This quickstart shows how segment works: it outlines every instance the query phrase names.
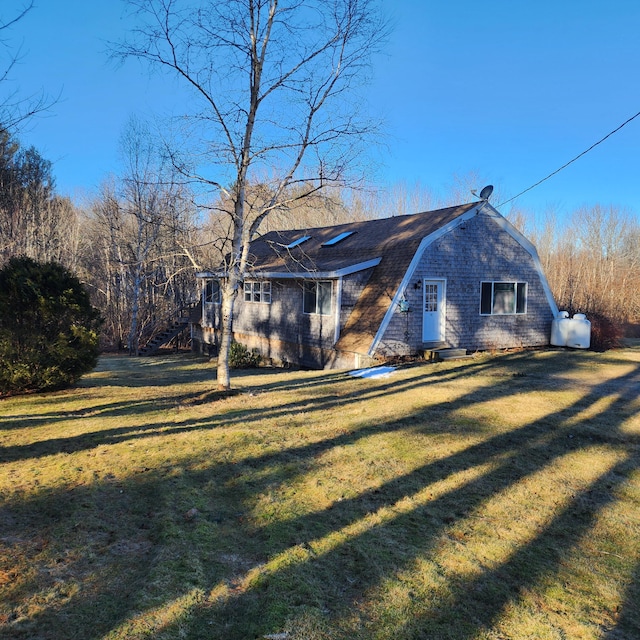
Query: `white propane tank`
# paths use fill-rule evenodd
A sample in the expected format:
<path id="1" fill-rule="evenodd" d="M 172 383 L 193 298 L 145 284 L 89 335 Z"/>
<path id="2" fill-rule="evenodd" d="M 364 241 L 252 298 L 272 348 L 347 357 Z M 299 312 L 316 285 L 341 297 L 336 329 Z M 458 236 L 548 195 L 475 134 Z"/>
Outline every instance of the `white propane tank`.
<path id="1" fill-rule="evenodd" d="M 584 314 L 574 314 L 570 321 L 569 332 L 567 343 L 568 347 L 584 349 L 588 349 L 590 345 L 591 324 Z"/>
<path id="2" fill-rule="evenodd" d="M 567 346 L 569 335 L 569 331 L 571 323 L 571 320 L 567 311 L 561 311 L 556 318 L 552 321 L 551 336 L 551 345 L 556 346 Z"/>

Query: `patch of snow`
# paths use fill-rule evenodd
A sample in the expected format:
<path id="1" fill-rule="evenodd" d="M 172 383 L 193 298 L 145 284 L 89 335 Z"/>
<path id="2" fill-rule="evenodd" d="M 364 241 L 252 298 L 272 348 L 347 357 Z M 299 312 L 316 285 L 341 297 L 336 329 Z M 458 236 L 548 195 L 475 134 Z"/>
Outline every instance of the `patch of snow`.
<path id="1" fill-rule="evenodd" d="M 395 367 L 387 366 L 381 366 L 366 369 L 354 370 L 349 372 L 349 375 L 356 377 L 368 378 L 372 379 L 389 377 L 396 369 Z"/>

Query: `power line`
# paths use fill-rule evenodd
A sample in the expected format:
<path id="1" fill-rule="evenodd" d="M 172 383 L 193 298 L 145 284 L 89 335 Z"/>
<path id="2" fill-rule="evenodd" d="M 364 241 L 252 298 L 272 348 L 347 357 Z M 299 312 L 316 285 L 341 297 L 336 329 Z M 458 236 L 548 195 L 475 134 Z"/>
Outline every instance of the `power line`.
<path id="1" fill-rule="evenodd" d="M 583 156 L 617 132 L 636 118 L 640 116 L 640 112 L 638 112 L 612 131 L 596 142 L 588 148 L 559 168 L 515 196 L 501 203 L 498 207 L 502 206 L 512 201 L 541 184 L 564 169 Z"/>

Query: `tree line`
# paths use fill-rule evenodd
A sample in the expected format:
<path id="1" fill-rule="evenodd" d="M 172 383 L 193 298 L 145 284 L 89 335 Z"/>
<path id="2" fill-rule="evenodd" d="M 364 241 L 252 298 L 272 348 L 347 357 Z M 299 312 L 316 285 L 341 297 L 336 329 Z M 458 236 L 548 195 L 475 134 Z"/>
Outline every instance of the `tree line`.
<path id="1" fill-rule="evenodd" d="M 539 215 L 516 213 L 512 220 L 537 247 L 542 265 L 559 308 L 573 313 L 582 312 L 590 318 L 603 346 L 611 346 L 623 335 L 640 337 L 640 222 L 636 214 L 619 206 L 597 204 L 582 207 L 562 218 L 552 211 Z"/>
<path id="2" fill-rule="evenodd" d="M 52 165 L 33 148 L 25 149 L 5 131 L 0 131 L 0 267 L 12 257 L 25 256 L 44 262 L 55 261 L 65 266 L 83 281 L 103 318 L 101 345 L 106 350 L 127 349 L 133 353 L 182 310 L 200 301 L 195 272 L 220 266 L 231 247 L 228 217 L 229 202 L 220 198 L 207 207 L 198 207 L 188 187 L 180 181 L 143 123 L 133 121 L 123 136 L 123 174 L 106 179 L 98 193 L 82 206 L 56 194 Z M 559 308 L 608 320 L 619 334 L 637 332 L 640 322 L 640 223 L 637 216 L 618 207 L 597 204 L 579 209 L 566 218 L 550 212 L 538 216 L 514 208 L 507 216 L 535 245 Z M 362 190 L 356 192 L 334 189 L 296 203 L 294 188 L 288 209 L 275 212 L 265 223 L 262 231 L 280 228 L 324 226 L 460 203 L 465 195 L 455 188 L 442 199 L 423 187 L 399 185 L 388 191 Z M 264 185 L 251 185 L 248 198 L 265 198 Z"/>
<path id="3" fill-rule="evenodd" d="M 93 303 L 101 312 L 104 319 L 101 342 L 104 349 L 128 349 L 133 353 L 182 309 L 198 300 L 194 271 L 219 258 L 208 253 L 218 245 L 205 240 L 211 236 L 185 189 L 174 181 L 146 134 L 134 123 L 126 134 L 125 169 L 122 175 L 107 179 L 97 194 L 81 206 L 56 194 L 51 164 L 33 148 L 25 149 L 5 131 L 0 131 L 0 268 L 12 257 L 25 256 L 41 262 L 58 262 L 78 276 L 88 289 Z"/>

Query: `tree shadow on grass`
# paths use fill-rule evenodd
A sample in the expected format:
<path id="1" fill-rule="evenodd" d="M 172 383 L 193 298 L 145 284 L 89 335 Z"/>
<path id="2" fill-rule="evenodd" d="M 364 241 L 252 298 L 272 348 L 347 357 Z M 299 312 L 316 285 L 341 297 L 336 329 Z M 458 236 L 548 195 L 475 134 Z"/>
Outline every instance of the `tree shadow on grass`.
<path id="1" fill-rule="evenodd" d="M 254 532 L 260 539 L 260 546 L 269 548 L 271 557 L 292 548 L 302 547 L 300 562 L 290 561 L 267 575 L 244 594 L 229 599 L 214 618 L 220 624 L 230 621 L 239 631 L 226 637 L 241 638 L 244 633 L 278 631 L 278 620 L 265 621 L 262 627 L 242 626 L 242 620 L 260 620 L 259 610 L 278 611 L 277 603 L 270 601 L 270 590 L 287 603 L 290 616 L 306 601 L 299 593 L 299 585 L 330 584 L 334 587 L 321 601 L 307 600 L 335 625 L 359 608 L 359 601 L 385 581 L 406 569 L 416 560 L 413 553 L 407 559 L 405 549 L 418 547 L 420 556 L 430 557 L 453 524 L 480 510 L 486 501 L 570 454 L 594 446 L 594 433 L 588 426 L 583 430 L 572 419 L 602 397 L 597 388 L 589 396 L 563 412 L 555 425 L 533 423 L 517 431 L 498 436 L 462 452 L 428 465 L 353 499 L 338 503 L 325 512 L 310 514 Z M 601 511 L 613 502 L 616 489 L 639 469 L 638 438 L 626 437 L 616 433 L 619 406 L 615 403 L 599 417 L 611 416 L 611 446 L 624 451 L 624 459 L 581 491 L 533 538 L 497 567 L 482 570 L 476 578 L 449 579 L 445 592 L 428 606 L 414 605 L 417 613 L 405 629 L 397 629 L 394 638 L 452 637 L 470 638 L 491 627 L 508 604 L 518 601 L 522 593 L 559 572 L 567 557 L 590 528 Z M 384 508 L 391 508 L 404 499 L 455 474 L 494 461 L 492 469 L 455 490 L 360 534 L 349 536 L 332 551 L 317 558 L 313 553 L 314 543 L 320 538 L 345 530 Z M 382 629 L 368 628 L 364 622 L 357 637 L 375 636 Z M 638 370 L 620 380 L 621 384 L 638 381 Z M 352 627 L 339 630 L 346 636 L 355 632 Z M 422 542 L 416 546 L 415 532 L 420 531 Z M 459 402 L 473 402 L 473 397 L 466 397 Z M 570 422 L 572 434 L 563 428 Z M 599 441 L 609 441 L 605 434 Z"/>
<path id="2" fill-rule="evenodd" d="M 274 407 L 258 408 L 250 407 L 230 413 L 222 406 L 213 418 L 178 420 L 178 411 L 185 406 L 214 403 L 242 393 L 258 394 L 279 389 L 296 391 L 300 383 L 296 377 L 286 383 L 274 382 L 277 387 L 267 386 L 247 387 L 245 391 L 235 389 L 230 392 L 203 392 L 163 394 L 161 399 L 135 400 L 108 403 L 72 411 L 54 411 L 38 415 L 13 415 L 0 421 L 0 429 L 15 429 L 27 426 L 49 426 L 58 422 L 81 421 L 87 418 L 139 417 L 139 424 L 104 429 L 68 436 L 38 440 L 29 444 L 0 447 L 0 463 L 92 449 L 101 445 L 109 445 L 161 435 L 185 433 L 195 430 L 207 430 L 241 424 L 256 424 L 260 419 L 289 418 L 303 411 L 308 416 L 345 404 L 362 403 L 381 396 L 388 397 L 391 402 L 394 396 L 415 388 L 427 387 L 445 380 L 471 376 L 489 367 L 487 363 L 470 367 L 458 367 L 441 371 L 424 378 L 368 384 L 329 395 L 323 394 L 307 396 Z M 146 414 L 166 410 L 166 419 L 150 422 Z M 311 385 L 302 385 L 307 394 L 313 386 L 326 387 L 327 379 L 321 376 L 322 383 L 314 378 Z M 329 378 L 335 384 L 355 382 L 345 374 Z"/>
<path id="3" fill-rule="evenodd" d="M 190 384 L 208 382 L 214 387 L 216 383 L 216 364 L 201 356 L 189 354 L 141 358 L 125 356 L 102 356 L 95 370 L 78 381 L 78 388 L 87 389 L 105 386 L 133 388 L 151 386 L 167 387 L 183 382 Z M 278 378 L 283 374 L 291 374 L 292 370 L 273 367 L 262 367 L 246 369 L 233 369 L 232 374 L 233 385 L 242 385 L 244 379 L 258 375 L 262 378 Z M 335 371 L 320 373 L 316 371 L 299 370 L 302 377 L 307 373 L 313 384 L 319 384 L 341 374 Z"/>
<path id="4" fill-rule="evenodd" d="M 545 529 L 529 542 L 521 545 L 514 554 L 496 568 L 485 570 L 473 579 L 462 578 L 450 581 L 446 597 L 439 599 L 412 621 L 403 637 L 421 639 L 425 628 L 433 629 L 442 624 L 450 628 L 455 620 L 456 637 L 460 639 L 477 637 L 478 631 L 495 629 L 496 624 L 509 605 L 517 603 L 530 592 L 540 586 L 555 581 L 562 585 L 563 579 L 558 577 L 572 552 L 594 525 L 600 513 L 615 501 L 613 493 L 618 485 L 628 479 L 638 467 L 638 457 L 624 460 L 579 493 L 546 525 Z M 585 628 L 603 630 L 601 621 L 603 617 L 614 619 L 615 612 L 598 611 L 594 604 L 593 618 L 587 614 L 582 622 Z M 598 500 L 591 502 L 589 509 L 582 508 L 592 495 L 599 496 Z M 633 634 L 629 638 L 636 637 L 640 628 L 636 626 Z"/>
<path id="5" fill-rule="evenodd" d="M 318 454 L 373 435 L 408 429 L 441 436 L 462 407 L 523 392 L 543 370 L 534 368 L 527 377 L 498 376 L 491 388 L 474 390 L 450 402 L 432 404 L 399 420 L 383 423 L 372 420 L 353 431 L 310 444 L 242 459 L 240 463 L 208 464 L 201 459 L 190 469 L 145 472 L 119 484 L 102 481 L 93 486 L 53 492 L 5 507 L 2 539 L 22 540 L 26 531 L 36 540 L 69 539 L 69 528 L 77 532 L 72 549 L 32 546 L 34 557 L 48 569 L 69 562 L 68 574 L 79 573 L 83 587 L 30 619 L 10 623 L 7 638 L 99 638 L 117 629 L 118 637 L 132 637 L 148 624 L 148 636 L 202 638 L 251 638 L 278 632 L 306 611 L 312 611 L 329 637 L 371 637 L 393 627 L 395 638 L 470 638 L 494 624 L 504 608 L 542 580 L 554 575 L 602 510 L 612 502 L 615 491 L 638 468 L 637 439 L 619 432 L 620 421 L 633 415 L 625 393 L 597 415 L 611 424 L 609 434 L 593 428 L 581 415 L 606 394 L 597 384 L 585 397 L 561 412 L 554 421 L 540 420 L 478 442 L 327 508 L 257 527 L 248 516 L 247 506 L 275 482 L 284 485 L 315 466 Z M 455 576 L 442 570 L 429 603 L 418 593 L 409 606 L 410 621 L 396 624 L 367 618 L 366 603 L 387 580 L 396 580 L 420 558 L 434 559 L 443 540 L 450 540 L 454 528 L 494 497 L 567 455 L 602 443 L 619 450 L 626 457 L 571 499 L 540 532 L 497 566 L 482 568 L 474 577 Z M 403 389 L 428 389 L 428 380 L 407 380 L 368 384 L 327 402 L 320 399 L 311 404 L 312 411 L 386 394 L 391 399 Z M 480 470 L 460 484 L 425 501 L 415 499 L 431 487 L 473 470 Z M 258 416 L 231 419 L 254 420 L 294 410 L 296 404 L 268 409 Z M 618 380 L 620 388 L 630 390 L 638 381 L 638 369 Z M 180 424 L 177 429 L 210 429 L 223 420 Z M 13 602 L 38 587 L 25 581 L 12 593 Z M 190 521 L 185 515 L 196 499 L 199 514 Z M 92 609 L 97 612 L 94 626 L 88 628 L 85 617 Z M 628 628 L 638 630 L 631 615 L 621 615 Z M 146 618 L 139 628 L 134 624 L 143 611 Z M 454 381 L 456 374 L 444 374 L 439 378 Z M 136 436 L 122 432 L 122 439 Z M 589 497 L 589 509 L 581 508 Z"/>
<path id="6" fill-rule="evenodd" d="M 135 476 L 130 482 L 118 483 L 102 479 L 90 485 L 43 491 L 28 499 L 18 498 L 13 503 L 5 501 L 0 510 L 0 525 L 5 564 L 10 568 L 13 558 L 26 554 L 24 565 L 38 567 L 37 572 L 48 576 L 25 574 L 14 580 L 2 596 L 11 609 L 0 614 L 0 622 L 8 623 L 7 637 L 40 637 L 44 638 L 101 637 L 107 628 L 115 626 L 137 608 L 145 609 L 149 603 L 141 603 L 134 591 L 144 592 L 146 600 L 153 600 L 150 575 L 161 565 L 167 571 L 166 539 L 188 527 L 183 515 L 190 502 L 180 503 L 176 496 L 174 470 Z M 129 427 L 106 432 L 61 438 L 5 450 L 5 460 L 18 460 L 94 448 L 101 444 L 112 444 L 150 435 Z M 225 528 L 224 538 L 233 541 L 231 551 L 244 527 L 240 515 L 234 510 L 218 510 L 207 514 L 215 526 Z M 279 462 L 284 457 L 313 456 L 317 449 L 313 446 L 286 454 L 279 452 L 247 461 L 256 468 Z M 25 612 L 17 605 L 28 593 L 38 601 L 38 590 L 44 591 L 43 597 L 57 603 L 52 608 L 43 603 L 40 610 Z M 237 465 L 229 464 L 214 469 L 215 482 L 233 481 L 238 472 Z M 155 513 L 157 502 L 175 501 L 171 519 L 160 522 Z M 124 403 L 100 407 L 106 412 L 139 413 L 139 403 Z M 205 471 L 190 478 L 199 487 L 211 481 L 212 469 Z M 180 426 L 177 431 L 195 428 L 211 429 L 211 422 L 203 426 L 190 422 Z M 168 553 L 178 565 L 180 556 L 188 556 L 190 549 L 181 549 L 184 553 Z M 47 419 L 54 421 L 67 413 L 53 412 Z M 284 415 L 298 404 L 292 403 L 290 407 L 276 409 Z M 327 405 L 321 398 L 314 404 L 318 410 Z M 223 568 L 234 565 L 228 558 L 236 556 L 230 552 Z M 158 561 L 157 547 L 162 548 L 164 557 Z M 86 416 L 79 410 L 77 419 Z M 236 421 L 250 418 L 235 416 Z M 331 440 L 325 447 L 336 446 Z M 78 583 L 84 586 L 76 592 Z"/>
<path id="7" fill-rule="evenodd" d="M 224 400 L 226 396 L 210 392 L 162 394 L 161 399 L 135 400 L 107 403 L 69 412 L 55 411 L 36 416 L 22 415 L 0 420 L 0 427 L 4 429 L 26 424 L 37 426 L 96 417 L 100 418 L 139 416 L 139 424 L 85 432 L 79 435 L 51 438 L 29 444 L 0 447 L 0 463 L 63 453 L 68 454 L 97 447 L 161 435 L 185 433 L 194 430 L 208 430 L 233 425 L 257 423 L 260 419 L 288 418 L 302 411 L 312 420 L 313 415 L 345 404 L 350 406 L 383 397 L 393 403 L 394 397 L 412 389 L 427 389 L 432 385 L 492 371 L 496 377 L 493 389 L 479 391 L 474 397 L 480 394 L 489 399 L 528 390 L 533 385 L 539 385 L 547 381 L 547 364 L 527 354 L 515 354 L 504 358 L 500 367 L 489 361 L 444 368 L 429 368 L 427 376 L 400 380 L 364 381 L 355 387 L 345 384 L 354 381 L 347 374 L 313 377 L 311 385 L 305 384 L 306 377 L 274 381 L 265 386 L 261 375 L 258 384 L 252 387 L 248 381 L 244 392 L 258 394 L 275 390 L 309 390 L 314 384 L 324 389 L 328 381 L 333 383 L 337 393 L 307 396 L 273 407 L 251 407 L 228 414 L 222 406 L 213 418 L 178 420 L 180 407 Z M 464 398 L 454 403 L 444 403 L 426 406 L 423 416 L 413 416 L 409 423 L 437 414 L 444 416 L 448 412 L 466 407 L 471 401 Z M 368 430 L 359 435 L 359 431 L 327 441 L 324 445 L 310 445 L 315 455 L 321 449 L 351 442 L 370 434 Z M 167 410 L 166 419 L 150 423 L 147 413 Z M 558 379 L 548 383 L 557 390 L 562 384 Z M 304 448 L 290 453 L 304 456 Z M 345 383 L 343 392 L 334 385 Z M 407 426 L 405 422 L 400 422 L 398 428 Z M 241 393 L 236 389 L 231 394 Z M 628 394 L 635 390 L 633 385 Z M 526 376 L 521 375 L 526 368 Z"/>
<path id="8" fill-rule="evenodd" d="M 638 561 L 634 575 L 628 586 L 623 604 L 615 613 L 616 622 L 609 627 L 606 631 L 605 640 L 619 640 L 634 639 L 640 637 L 640 561 Z"/>
<path id="9" fill-rule="evenodd" d="M 486 500 L 552 464 L 557 459 L 593 445 L 595 433 L 586 424 L 583 430 L 573 419 L 603 397 L 597 386 L 591 394 L 560 414 L 557 424 L 535 422 L 516 431 L 498 436 L 351 499 L 337 503 L 330 509 L 259 529 L 246 526 L 237 534 L 246 544 L 233 546 L 231 569 L 237 573 L 221 580 L 218 573 L 209 573 L 208 589 L 224 583 L 229 592 L 221 601 L 209 600 L 167 629 L 167 636 L 189 628 L 188 637 L 204 637 L 205 629 L 214 629 L 228 638 L 244 638 L 277 631 L 299 610 L 310 607 L 341 637 L 354 634 L 353 622 L 341 628 L 344 619 L 350 619 L 367 593 L 415 562 L 416 554 L 429 558 L 452 525 L 480 508 Z M 611 446 L 630 448 L 630 455 L 575 496 L 539 534 L 496 568 L 486 569 L 476 579 L 450 579 L 444 600 L 433 602 L 430 607 L 416 606 L 418 612 L 406 628 L 397 630 L 396 638 L 448 637 L 467 638 L 492 625 L 508 604 L 518 600 L 523 592 L 559 571 L 565 558 L 576 546 L 602 509 L 612 502 L 615 491 L 638 468 L 637 439 L 622 437 L 615 430 L 621 407 L 613 405 L 601 417 L 611 416 Z M 318 539 L 341 532 L 384 508 L 392 508 L 400 501 L 456 473 L 497 460 L 497 466 L 461 487 L 361 533 L 348 534 L 330 551 L 317 556 L 313 549 Z M 364 638 L 376 631 L 365 621 L 354 630 Z M 245 563 L 253 568 L 266 565 L 252 581 L 248 570 L 242 578 Z M 620 378 L 621 387 L 637 381 L 638 371 Z M 586 510 L 581 506 L 595 494 L 601 497 Z M 457 402 L 461 405 L 475 401 L 472 393 Z M 278 561 L 278 556 L 290 552 L 292 557 Z M 416 546 L 415 535 L 421 536 L 421 543 Z M 381 433 L 391 425 L 379 425 Z M 564 427 L 571 423 L 571 435 Z M 499 395 L 507 389 L 495 388 Z"/>
<path id="10" fill-rule="evenodd" d="M 0 637 L 32 640 L 34 639 L 101 638 L 119 621 L 129 615 L 138 593 L 147 589 L 150 570 L 157 560 L 154 526 L 154 504 L 159 498 L 157 483 L 120 483 L 105 481 L 89 486 L 78 486 L 60 491 L 49 490 L 27 500 L 5 501 L 0 508 L 0 576 L 9 572 L 12 580 L 1 585 Z"/>

